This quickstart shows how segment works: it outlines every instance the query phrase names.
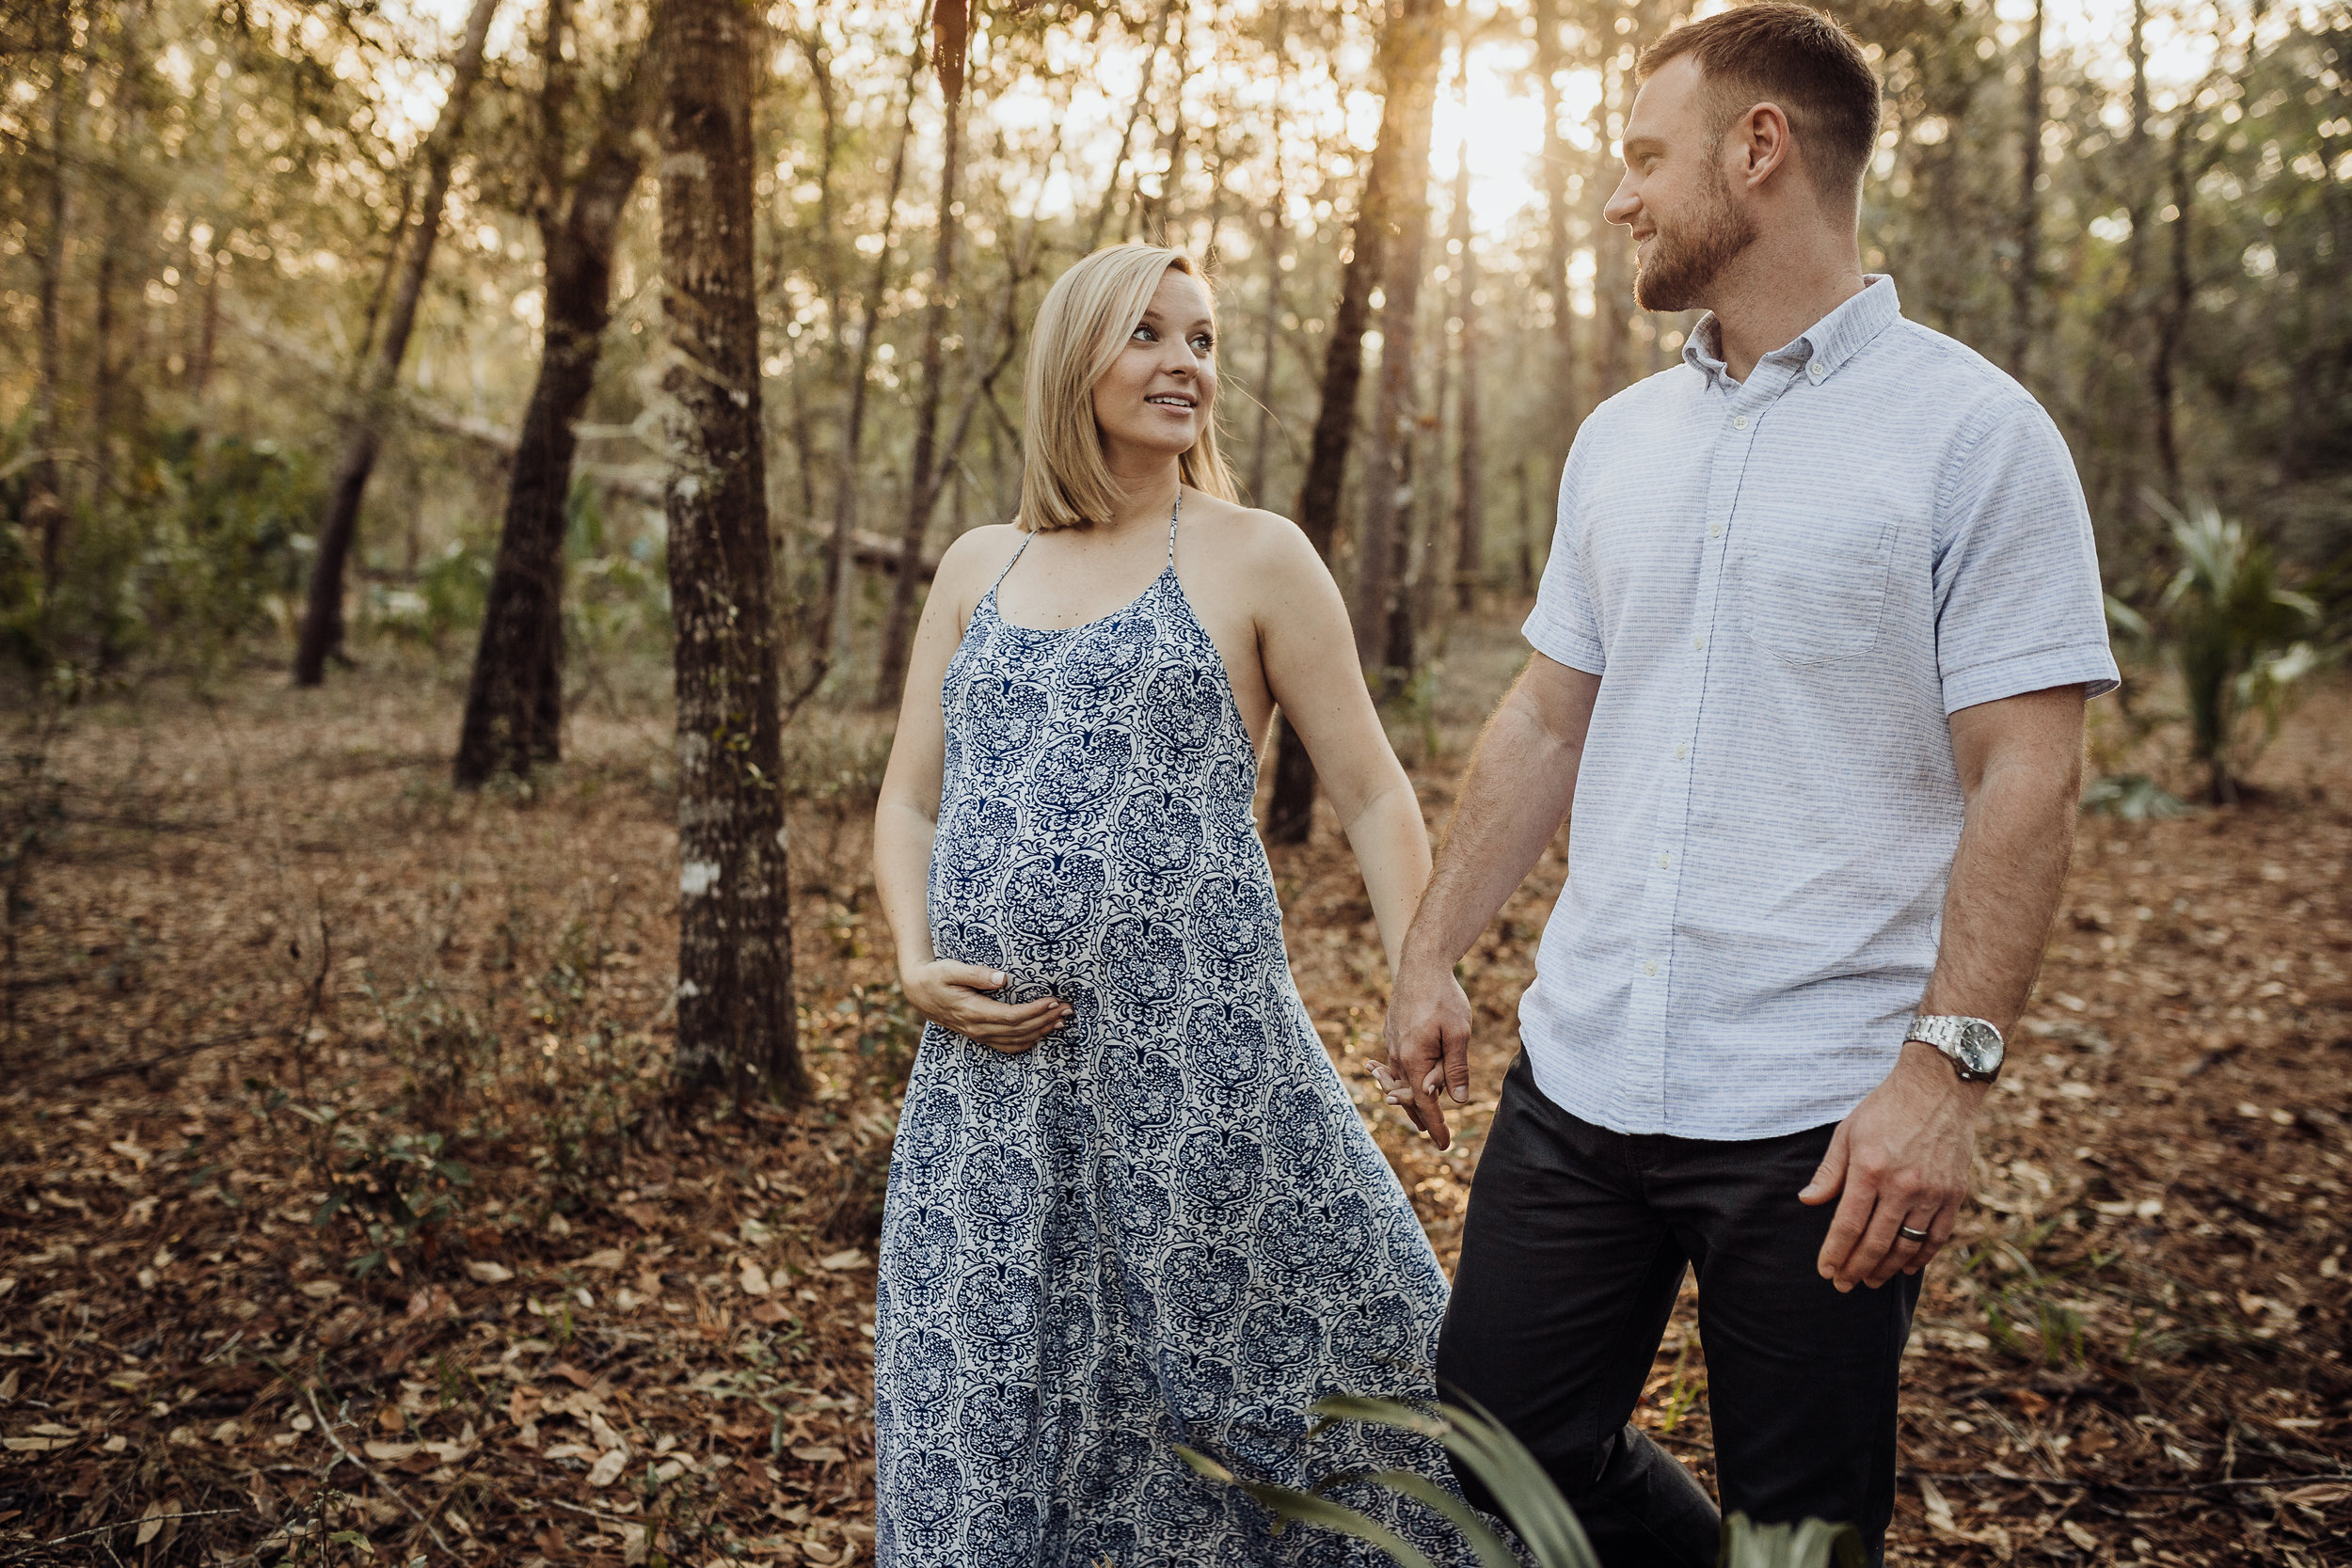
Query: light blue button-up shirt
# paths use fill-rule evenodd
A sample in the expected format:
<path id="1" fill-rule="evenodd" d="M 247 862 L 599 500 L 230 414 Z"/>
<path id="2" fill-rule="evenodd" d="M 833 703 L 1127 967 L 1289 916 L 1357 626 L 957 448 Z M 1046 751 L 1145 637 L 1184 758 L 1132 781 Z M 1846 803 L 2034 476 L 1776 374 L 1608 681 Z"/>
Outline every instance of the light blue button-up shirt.
<path id="1" fill-rule="evenodd" d="M 2090 521 L 2069 451 L 2046 413 L 2022 387 L 1961 343 L 1901 317 L 1893 280 L 1881 276 L 1740 382 L 1728 375 L 1708 317 L 1675 366 L 1608 400 L 1581 427 L 1563 477 L 1554 546 L 1525 635 L 1549 658 L 1602 677 L 1574 794 L 1567 883 L 1548 923 L 1519 1019 L 1536 1083 L 1571 1114 L 1618 1131 L 1734 1140 L 1779 1135 L 1838 1121 L 1890 1070 L 1936 959 L 1942 901 L 1964 812 L 1947 716 L 1975 704 L 2070 684 L 2096 696 L 2117 686 Z"/>

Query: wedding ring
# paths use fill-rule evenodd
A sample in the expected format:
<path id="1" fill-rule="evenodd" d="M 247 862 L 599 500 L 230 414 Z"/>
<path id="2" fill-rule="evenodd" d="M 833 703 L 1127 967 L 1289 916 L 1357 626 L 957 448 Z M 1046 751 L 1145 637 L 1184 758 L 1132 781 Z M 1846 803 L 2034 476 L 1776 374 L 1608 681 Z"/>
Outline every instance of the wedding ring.
<path id="1" fill-rule="evenodd" d="M 1924 1243 L 1931 1238 L 1927 1230 L 1915 1228 L 1906 1226 L 1899 1226 L 1897 1233 L 1899 1238 L 1916 1243 Z"/>

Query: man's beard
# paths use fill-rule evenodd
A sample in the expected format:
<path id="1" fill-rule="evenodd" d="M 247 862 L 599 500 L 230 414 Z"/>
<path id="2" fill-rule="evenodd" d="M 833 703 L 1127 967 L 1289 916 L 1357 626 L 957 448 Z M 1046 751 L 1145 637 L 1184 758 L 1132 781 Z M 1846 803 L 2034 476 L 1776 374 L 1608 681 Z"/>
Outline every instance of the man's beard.
<path id="1" fill-rule="evenodd" d="M 1710 183 L 1709 199 L 1686 229 L 1670 229 L 1661 223 L 1654 235 L 1648 259 L 1638 264 L 1633 287 L 1636 304 L 1645 310 L 1671 312 L 1697 308 L 1722 270 L 1752 245 L 1758 232 L 1753 220 L 1732 204 L 1720 175 Z"/>

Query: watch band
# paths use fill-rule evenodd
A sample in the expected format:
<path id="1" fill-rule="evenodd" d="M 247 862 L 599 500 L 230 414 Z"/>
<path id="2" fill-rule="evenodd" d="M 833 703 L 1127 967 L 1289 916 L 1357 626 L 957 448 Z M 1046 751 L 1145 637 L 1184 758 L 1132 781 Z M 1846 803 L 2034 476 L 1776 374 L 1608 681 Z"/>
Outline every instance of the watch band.
<path id="1" fill-rule="evenodd" d="M 1997 1027 L 1986 1020 L 1963 1015 L 1915 1015 L 1904 1041 L 1917 1040 L 1935 1049 L 1947 1059 L 1956 1074 L 1963 1082 L 1987 1084 L 1996 1081 L 2005 1057 L 2005 1042 Z"/>

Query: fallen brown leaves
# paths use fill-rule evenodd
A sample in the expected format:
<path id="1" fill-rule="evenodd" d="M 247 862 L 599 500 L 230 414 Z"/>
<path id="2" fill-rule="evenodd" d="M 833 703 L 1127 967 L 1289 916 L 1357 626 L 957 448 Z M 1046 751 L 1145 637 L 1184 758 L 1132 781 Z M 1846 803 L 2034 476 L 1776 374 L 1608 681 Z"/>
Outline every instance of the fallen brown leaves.
<path id="1" fill-rule="evenodd" d="M 8 986 L 10 1077 L 0 1105 L 0 1561 L 275 1560 L 297 1537 L 338 1560 L 334 1530 L 366 1535 L 379 1561 L 843 1563 L 870 1557 L 872 1259 L 898 1086 L 912 1038 L 863 864 L 871 727 L 816 715 L 803 726 L 793 840 L 803 1034 L 818 1093 L 806 1109 L 675 1116 L 660 1105 L 675 889 L 665 720 L 658 711 L 577 716 L 564 768 L 532 790 L 453 798 L 442 783 L 453 693 L 395 671 L 304 696 L 260 676 L 222 699 L 86 715 L 48 758 L 65 816 L 28 874 Z M 2352 704 L 2336 689 L 2312 701 L 2257 775 L 2274 793 L 2237 811 L 2151 824 L 2089 818 L 2037 1005 L 1983 1133 L 1977 1206 L 1927 1293 L 1911 1359 L 1896 1561 L 2322 1562 L 2346 1551 L 2344 1181 L 2352 1041 L 2352 764 L 2339 749 Z M 1276 857 L 1301 989 L 1442 1253 L 1450 1259 L 1490 1100 L 1469 1106 L 1470 1135 L 1444 1156 L 1417 1141 L 1354 1070 L 1377 1036 L 1385 974 L 1346 847 L 1326 821 L 1313 844 Z M 1464 965 L 1480 1015 L 1477 1084 L 1490 1093 L 1511 1049 L 1511 1015 L 1563 863 L 1554 853 Z M 1505 631 L 1459 627 L 1435 727 L 1447 751 L 1416 769 L 1435 820 L 1473 727 L 1517 656 Z M 1704 1355 L 1687 1299 L 1658 1361 L 1641 1418 L 1705 1473 L 1709 1456 Z"/>

